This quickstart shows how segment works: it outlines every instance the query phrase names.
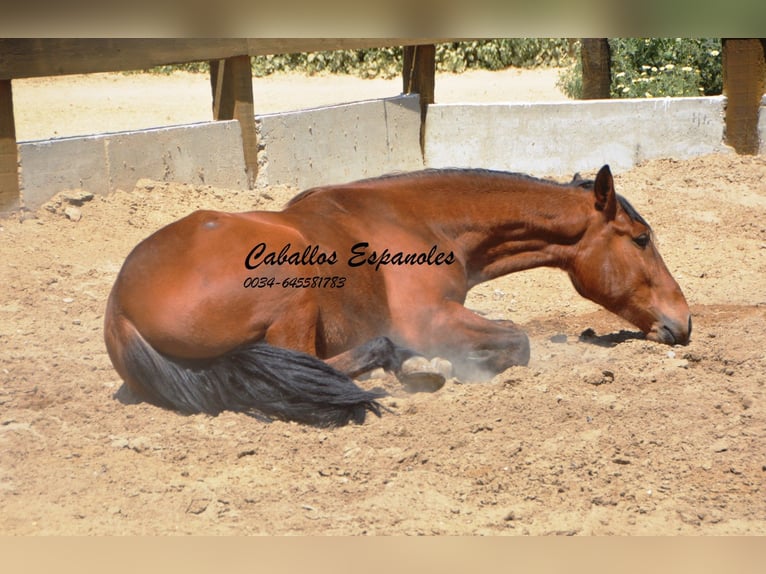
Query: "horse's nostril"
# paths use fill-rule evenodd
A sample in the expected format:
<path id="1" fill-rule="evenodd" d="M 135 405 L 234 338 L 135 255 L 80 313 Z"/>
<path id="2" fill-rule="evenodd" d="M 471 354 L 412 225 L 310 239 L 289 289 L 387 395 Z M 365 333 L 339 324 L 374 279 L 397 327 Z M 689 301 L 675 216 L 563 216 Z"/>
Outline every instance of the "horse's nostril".
<path id="1" fill-rule="evenodd" d="M 692 326 L 691 316 L 688 316 L 686 325 L 681 321 L 675 321 L 665 318 L 657 325 L 655 333 L 657 341 L 670 345 L 686 345 L 689 343 Z"/>
<path id="2" fill-rule="evenodd" d="M 678 341 L 676 336 L 671 328 L 667 325 L 663 325 L 661 328 L 662 334 L 661 340 L 667 344 L 671 345 L 675 345 Z"/>
<path id="3" fill-rule="evenodd" d="M 673 344 L 687 345 L 689 342 L 692 329 L 692 320 L 690 315 L 687 320 L 686 331 L 683 330 L 682 324 L 677 324 L 676 329 L 673 329 L 672 326 L 667 325 L 662 328 L 669 334 Z"/>

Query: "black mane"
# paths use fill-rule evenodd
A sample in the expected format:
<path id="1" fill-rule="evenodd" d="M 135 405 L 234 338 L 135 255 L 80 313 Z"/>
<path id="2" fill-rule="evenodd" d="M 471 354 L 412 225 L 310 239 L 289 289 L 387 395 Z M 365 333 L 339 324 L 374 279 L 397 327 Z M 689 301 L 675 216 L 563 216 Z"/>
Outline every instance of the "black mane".
<path id="1" fill-rule="evenodd" d="M 456 176 L 469 174 L 474 175 L 481 175 L 487 177 L 520 179 L 547 184 L 562 186 L 570 186 L 566 183 L 562 183 L 549 179 L 532 176 L 528 174 L 517 172 L 512 172 L 482 168 L 427 168 L 427 169 L 411 172 L 394 172 L 375 177 L 362 180 L 364 182 L 371 182 L 384 180 L 397 179 L 409 177 L 414 178 L 426 177 L 435 175 Z"/>
<path id="2" fill-rule="evenodd" d="M 394 172 L 360 180 L 353 183 L 371 183 L 379 181 L 394 180 L 406 178 L 416 179 L 435 175 L 456 176 L 468 174 L 474 174 L 497 178 L 508 178 L 517 179 L 557 186 L 565 188 L 579 188 L 592 192 L 596 180 L 583 178 L 576 172 L 571 181 L 563 183 L 551 179 L 532 176 L 524 173 L 503 171 L 484 168 L 430 168 L 412 172 Z M 651 229 L 651 227 L 630 203 L 621 194 L 616 194 L 618 202 L 631 220 L 642 224 Z M 323 188 L 319 187 L 306 190 L 293 197 L 287 205 L 291 205 Z"/>

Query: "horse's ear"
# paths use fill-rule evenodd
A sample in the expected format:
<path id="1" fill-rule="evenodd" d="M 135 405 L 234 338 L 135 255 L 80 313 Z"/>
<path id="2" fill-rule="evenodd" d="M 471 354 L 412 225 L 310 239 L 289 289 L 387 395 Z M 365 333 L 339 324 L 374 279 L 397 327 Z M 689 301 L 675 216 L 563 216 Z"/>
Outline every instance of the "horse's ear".
<path id="1" fill-rule="evenodd" d="M 613 220 L 616 215 L 616 196 L 612 174 L 608 165 L 604 165 L 598 173 L 593 187 L 595 196 L 595 205 L 596 209 L 603 212 L 607 221 Z"/>

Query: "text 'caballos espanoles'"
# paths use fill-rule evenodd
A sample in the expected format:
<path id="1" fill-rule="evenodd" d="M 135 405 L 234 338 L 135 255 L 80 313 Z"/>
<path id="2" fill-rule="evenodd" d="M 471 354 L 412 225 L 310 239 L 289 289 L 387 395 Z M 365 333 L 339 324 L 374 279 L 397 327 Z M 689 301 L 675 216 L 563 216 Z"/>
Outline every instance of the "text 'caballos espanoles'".
<path id="1" fill-rule="evenodd" d="M 416 251 L 412 252 L 398 251 L 390 251 L 387 247 L 381 251 L 371 250 L 368 242 L 359 242 L 352 246 L 346 261 L 349 267 L 373 266 L 377 272 L 383 266 L 391 266 L 450 265 L 456 260 L 453 251 L 446 252 L 439 250 L 438 246 L 434 245 L 427 251 Z M 252 270 L 264 266 L 302 266 L 335 265 L 339 260 L 337 252 L 323 249 L 318 245 L 309 245 L 302 249 L 294 249 L 290 243 L 285 244 L 278 250 L 270 250 L 265 242 L 260 242 L 253 247 L 245 258 L 245 267 Z"/>

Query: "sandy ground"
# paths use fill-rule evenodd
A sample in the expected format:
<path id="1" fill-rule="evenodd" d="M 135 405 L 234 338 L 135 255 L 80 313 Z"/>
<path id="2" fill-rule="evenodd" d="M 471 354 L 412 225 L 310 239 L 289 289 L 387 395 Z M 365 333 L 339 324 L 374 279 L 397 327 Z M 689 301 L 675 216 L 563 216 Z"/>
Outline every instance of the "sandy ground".
<path id="1" fill-rule="evenodd" d="M 360 425 L 328 430 L 280 422 L 264 424 L 238 414 L 181 416 L 146 404 L 126 405 L 113 398 L 121 383 L 107 357 L 102 338 L 104 302 L 117 272 L 132 246 L 159 227 L 201 207 L 229 210 L 279 209 L 297 190 L 277 188 L 260 193 L 143 181 L 135 189 L 83 202 L 78 222 L 63 215 L 70 202 L 61 195 L 22 222 L 15 218 L 0 220 L 0 464 L 0 534 L 662 534 L 766 534 L 766 283 L 766 158 L 717 155 L 688 161 L 656 160 L 616 175 L 616 185 L 654 226 L 665 261 L 685 291 L 694 316 L 694 332 L 689 346 L 672 348 L 645 341 L 621 320 L 577 296 L 564 274 L 547 269 L 524 272 L 476 287 L 467 306 L 494 318 L 510 317 L 525 327 L 533 341 L 530 367 L 510 369 L 483 385 L 451 380 L 436 394 L 407 394 L 390 377 L 359 383 L 382 385 L 392 393 L 384 402 L 391 412 Z M 85 126 L 104 110 L 88 111 L 82 125 L 61 110 L 44 114 L 37 134 L 19 119 L 19 129 L 40 138 L 57 126 Z M 589 327 L 599 335 L 622 333 L 621 342 L 605 347 L 579 337 Z M 49 79 L 51 110 L 61 103 L 61 93 Z M 344 99 L 361 99 L 349 90 Z"/>

